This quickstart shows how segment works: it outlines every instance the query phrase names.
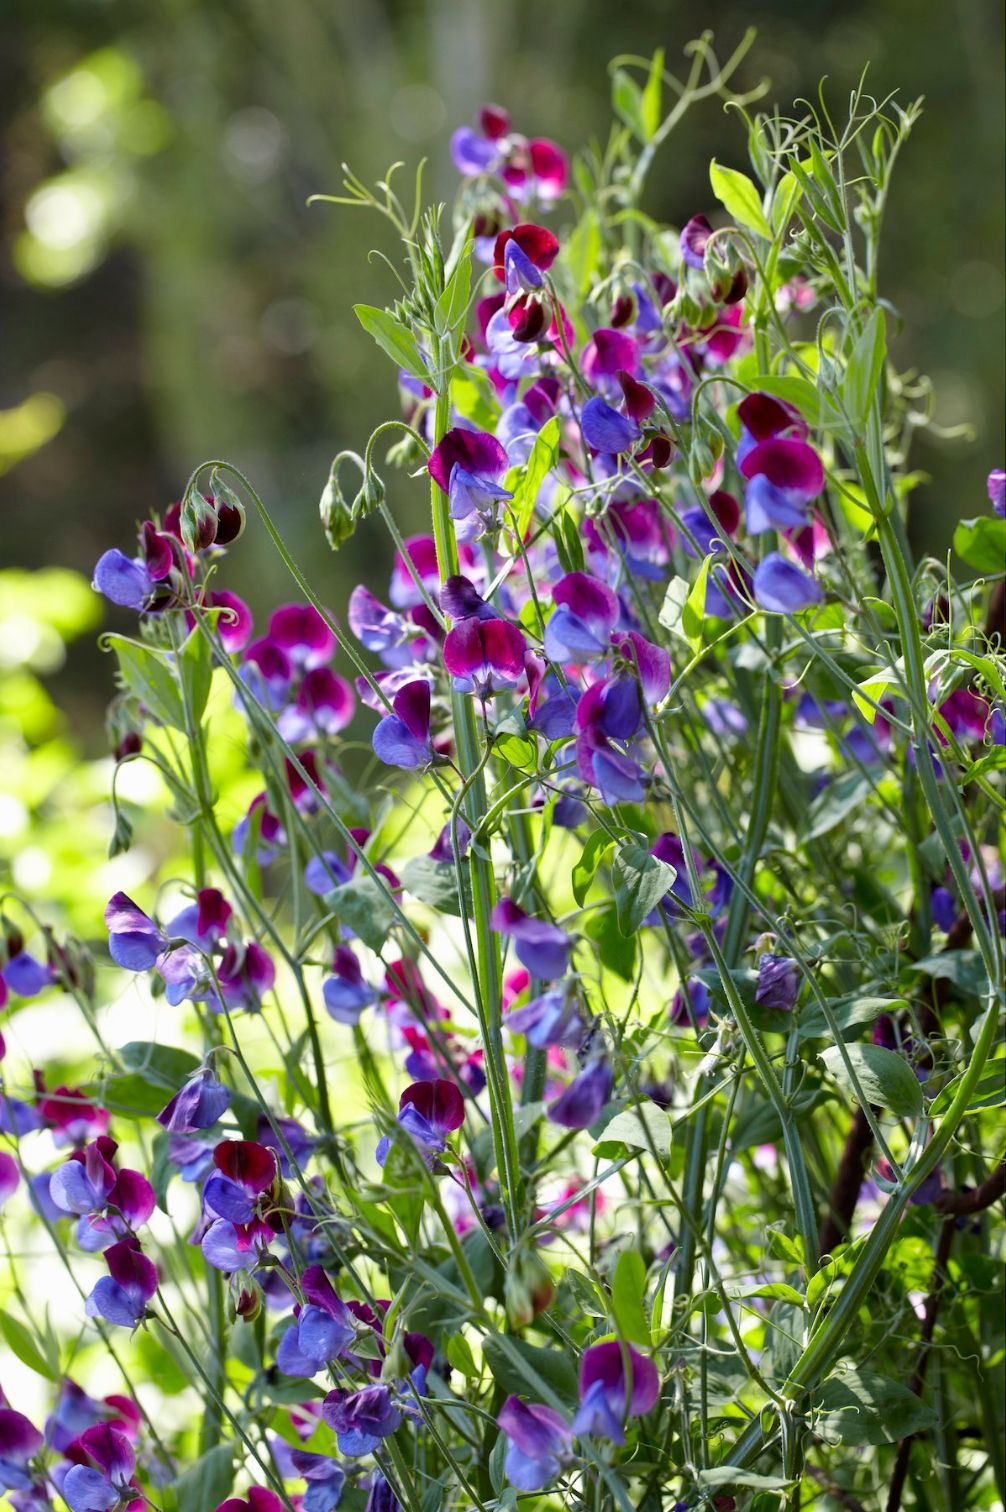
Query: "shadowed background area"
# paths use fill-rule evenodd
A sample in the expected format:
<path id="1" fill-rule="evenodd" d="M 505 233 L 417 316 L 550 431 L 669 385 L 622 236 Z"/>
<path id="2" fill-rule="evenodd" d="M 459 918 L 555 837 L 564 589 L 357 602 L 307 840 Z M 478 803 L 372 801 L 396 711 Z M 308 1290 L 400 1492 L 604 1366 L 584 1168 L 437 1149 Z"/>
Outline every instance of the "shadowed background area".
<path id="1" fill-rule="evenodd" d="M 281 7 L 264 0 L 164 0 L 140 8 L 114 0 L 7 0 L 0 53 L 1 221 L 0 453 L 3 567 L 59 564 L 87 573 L 107 545 L 132 550 L 134 521 L 178 496 L 194 463 L 226 456 L 251 476 L 318 590 L 337 611 L 358 577 L 384 587 L 389 552 L 377 528 L 364 528 L 340 557 L 329 557 L 317 521 L 317 502 L 333 453 L 355 447 L 397 406 L 393 371 L 354 321 L 351 303 L 389 301 L 394 279 L 370 248 L 396 256 L 382 222 L 364 212 L 304 203 L 311 192 L 339 192 L 343 160 L 370 182 L 393 161 L 429 157 L 428 194 L 449 199 L 456 184 L 448 153 L 449 133 L 491 98 L 509 107 L 518 131 L 553 137 L 570 151 L 610 128 L 608 59 L 665 45 L 672 70 L 691 36 L 713 25 L 721 58 L 740 40 L 753 9 L 723 0 L 637 0 L 629 7 L 588 0 L 565 6 L 461 0 L 299 0 Z M 874 94 L 926 95 L 925 113 L 904 155 L 890 201 L 881 284 L 905 322 L 893 347 L 899 365 L 931 374 L 941 426 L 971 425 L 974 440 L 923 436 L 913 459 L 931 480 L 916 493 L 912 529 L 917 548 L 945 555 L 955 519 L 984 509 L 984 476 L 1003 461 L 1002 17 L 999 7 L 973 0 L 769 0 L 757 9 L 759 36 L 738 81 L 748 87 L 764 74 L 784 110 L 824 76 L 837 115 L 866 62 Z M 711 209 L 708 158 L 746 168 L 743 125 L 713 101 L 696 109 L 666 145 L 648 182 L 648 209 L 675 223 Z M 56 694 L 93 751 L 99 749 L 112 668 L 85 636 L 56 680 Z M 227 564 L 227 582 L 261 614 L 289 591 L 282 567 L 254 528 Z M 390 494 L 405 528 L 421 527 L 426 489 L 396 477 Z"/>

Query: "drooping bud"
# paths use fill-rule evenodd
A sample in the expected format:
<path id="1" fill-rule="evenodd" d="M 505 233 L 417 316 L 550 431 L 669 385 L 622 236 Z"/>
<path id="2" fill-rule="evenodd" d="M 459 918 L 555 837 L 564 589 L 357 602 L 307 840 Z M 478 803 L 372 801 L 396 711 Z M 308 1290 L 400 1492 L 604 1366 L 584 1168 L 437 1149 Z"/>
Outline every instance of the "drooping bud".
<path id="1" fill-rule="evenodd" d="M 513 1329 L 528 1326 L 535 1317 L 550 1305 L 555 1296 L 555 1286 L 551 1273 L 536 1249 L 521 1248 L 511 1257 L 504 1283 L 504 1300 L 508 1322 Z"/>
<path id="2" fill-rule="evenodd" d="M 193 489 L 186 497 L 181 508 L 179 526 L 183 543 L 190 553 L 195 554 L 214 544 L 217 533 L 217 514 L 214 502 Z"/>

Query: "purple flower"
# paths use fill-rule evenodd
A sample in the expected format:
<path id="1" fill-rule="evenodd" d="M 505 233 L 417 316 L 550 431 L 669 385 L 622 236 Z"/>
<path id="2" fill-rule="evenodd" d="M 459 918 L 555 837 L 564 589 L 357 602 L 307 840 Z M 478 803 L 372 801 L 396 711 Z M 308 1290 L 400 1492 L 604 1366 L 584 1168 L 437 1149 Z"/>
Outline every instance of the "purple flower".
<path id="1" fill-rule="evenodd" d="M 785 614 L 794 614 L 822 601 L 823 593 L 816 581 L 776 552 L 770 552 L 759 564 L 755 572 L 753 589 L 756 602 L 767 611 Z"/>
<path id="2" fill-rule="evenodd" d="M 20 997 L 29 998 L 34 996 L 53 985 L 55 979 L 52 970 L 25 950 L 21 949 L 11 956 L 0 973 L 0 979 L 4 987 L 8 988 Z M 0 1008 L 6 996 L 0 988 Z"/>
<path id="3" fill-rule="evenodd" d="M 138 972 L 148 970 L 158 962 L 167 947 L 166 938 L 148 916 L 121 890 L 112 897 L 105 909 L 104 920 L 109 932 L 109 951 L 114 961 L 125 969 Z"/>
<path id="4" fill-rule="evenodd" d="M 310 604 L 290 604 L 276 608 L 269 620 L 269 639 L 289 660 L 293 665 L 306 670 L 322 666 L 330 660 L 336 649 L 336 637 L 320 613 Z"/>
<path id="5" fill-rule="evenodd" d="M 277 722 L 278 731 L 288 743 L 297 744 L 322 736 L 330 737 L 340 732 L 351 722 L 356 706 L 355 696 L 349 685 L 327 666 L 312 668 L 304 673 L 299 685 L 295 703 L 282 711 Z"/>
<path id="6" fill-rule="evenodd" d="M 358 959 L 349 945 L 338 945 L 334 951 L 332 974 L 322 983 L 322 993 L 326 1008 L 331 1017 L 338 1022 L 352 1026 L 358 1023 L 362 1010 L 375 1001 L 375 991 L 364 979 Z"/>
<path id="7" fill-rule="evenodd" d="M 544 641 L 545 653 L 552 662 L 587 663 L 607 652 L 611 635 L 619 615 L 619 602 L 613 591 L 604 584 L 582 572 L 572 572 L 563 577 L 553 588 L 553 597 L 556 607 L 547 624 Z"/>
<path id="8" fill-rule="evenodd" d="M 639 427 L 634 420 L 615 409 L 599 397 L 594 396 L 583 407 L 580 419 L 582 433 L 586 445 L 594 451 L 603 454 L 618 454 L 630 450 L 641 435 Z"/>
<path id="9" fill-rule="evenodd" d="M 452 675 L 455 691 L 476 693 L 484 701 L 501 689 L 513 687 L 524 674 L 525 638 L 518 628 L 507 620 L 471 617 L 460 621 L 448 633 L 444 646 L 444 664 Z"/>
<path id="10" fill-rule="evenodd" d="M 290 1461 L 293 1472 L 307 1481 L 307 1489 L 301 1501 L 302 1512 L 333 1512 L 339 1505 L 346 1479 L 345 1472 L 333 1457 L 296 1449 L 290 1452 Z"/>
<path id="11" fill-rule="evenodd" d="M 212 1127 L 230 1106 L 231 1093 L 214 1075 L 210 1068 L 204 1067 L 188 1080 L 156 1117 L 158 1122 L 171 1133 L 178 1134 L 188 1133 Z"/>
<path id="12" fill-rule="evenodd" d="M 508 1479 L 522 1491 L 536 1491 L 544 1488 L 558 1474 L 571 1447 L 572 1431 L 559 1412 L 538 1403 L 524 1403 L 513 1394 L 505 1400 L 496 1421 L 508 1440 L 504 1468 Z"/>
<path id="13" fill-rule="evenodd" d="M 365 1512 L 402 1512 L 401 1505 L 390 1484 L 380 1471 L 375 1471 L 371 1479 L 370 1488 Z"/>
<path id="14" fill-rule="evenodd" d="M 17 1188 L 20 1181 L 20 1172 L 15 1158 L 5 1152 L 0 1152 L 0 1211 Z"/>
<path id="15" fill-rule="evenodd" d="M 659 1397 L 660 1385 L 658 1373 L 652 1363 L 631 1346 L 625 1346 L 631 1367 L 631 1392 L 626 1381 L 622 1347 L 616 1339 L 587 1348 L 582 1357 L 580 1371 L 580 1405 L 571 1428 L 575 1435 L 589 1434 L 596 1437 L 606 1437 L 618 1444 L 625 1442 L 623 1426 L 626 1417 L 642 1416 L 651 1411 Z"/>
<path id="16" fill-rule="evenodd" d="M 626 753 L 611 742 L 616 741 L 623 745 L 632 740 L 639 728 L 642 715 L 638 685 L 634 678 L 617 677 L 593 683 L 582 696 L 577 707 L 576 759 L 580 777 L 598 788 L 605 802 L 610 805 L 622 802 L 641 802 L 644 797 L 642 768 Z"/>
<path id="17" fill-rule="evenodd" d="M 559 241 L 547 228 L 531 223 L 521 223 L 512 228 L 501 231 L 496 239 L 493 257 L 493 269 L 496 279 L 505 285 L 509 296 L 522 292 L 529 293 L 542 286 L 543 280 L 541 275 L 550 268 L 559 250 Z"/>
<path id="18" fill-rule="evenodd" d="M 342 1355 L 356 1334 L 351 1314 L 334 1289 L 321 1265 L 312 1265 L 304 1270 L 302 1281 L 305 1304 L 295 1309 L 296 1321 L 284 1334 L 277 1352 L 277 1364 L 284 1373 L 292 1376 L 310 1378 L 330 1361 Z"/>
<path id="19" fill-rule="evenodd" d="M 401 1410 L 394 1404 L 389 1386 L 378 1384 L 353 1393 L 343 1389 L 333 1390 L 325 1397 L 322 1410 L 324 1419 L 335 1431 L 340 1452 L 350 1458 L 372 1453 L 378 1448 L 382 1440 L 397 1429 L 402 1419 Z"/>
<path id="20" fill-rule="evenodd" d="M 450 142 L 451 157 L 457 171 L 464 177 L 473 177 L 492 171 L 501 161 L 501 152 L 496 142 L 487 138 L 468 126 L 460 126 L 453 132 Z"/>
<path id="21" fill-rule="evenodd" d="M 130 559 L 120 550 L 114 548 L 105 552 L 99 559 L 95 567 L 91 586 L 110 601 L 118 606 L 142 611 L 154 589 L 154 580 L 142 557 Z"/>
<path id="22" fill-rule="evenodd" d="M 327 850 L 307 861 L 304 871 L 304 881 L 309 890 L 316 895 L 322 897 L 339 885 L 349 880 L 350 872 L 337 853 Z"/>
<path id="23" fill-rule="evenodd" d="M 755 445 L 739 462 L 741 474 L 749 480 L 745 493 L 746 521 L 751 535 L 773 529 L 801 528 L 807 521 L 809 503 L 819 495 L 824 485 L 824 471 L 818 454 L 803 440 L 774 436 Z"/>
<path id="24" fill-rule="evenodd" d="M 987 481 L 988 497 L 993 506 L 995 513 L 1002 517 L 1006 515 L 1006 471 L 1000 470 L 994 470 L 989 473 Z"/>
<path id="25" fill-rule="evenodd" d="M 146 1305 L 156 1292 L 158 1283 L 155 1265 L 142 1252 L 136 1240 L 127 1237 L 110 1246 L 104 1253 L 110 1274 L 99 1279 L 86 1301 L 85 1310 L 89 1317 L 99 1316 L 116 1325 L 135 1328 L 145 1315 Z"/>
<path id="26" fill-rule="evenodd" d="M 397 692 L 392 701 L 393 713 L 383 717 L 373 732 L 372 743 L 376 755 L 387 764 L 409 769 L 425 767 L 434 759 L 430 731 L 431 692 L 429 683 L 424 679 L 417 679 L 408 683 Z"/>
<path id="27" fill-rule="evenodd" d="M 470 579 L 463 575 L 453 575 L 446 580 L 439 592 L 439 603 L 441 610 L 453 620 L 460 620 L 474 616 L 483 619 L 496 619 L 496 612 L 479 593 Z"/>
<path id="28" fill-rule="evenodd" d="M 464 1121 L 464 1103 L 462 1095 L 455 1083 L 446 1079 L 436 1078 L 414 1082 L 401 1094 L 397 1121 L 408 1134 L 428 1163 L 445 1148 L 447 1135 L 461 1127 Z M 376 1157 L 380 1165 L 384 1166 L 391 1147 L 391 1138 L 383 1137 L 377 1146 Z"/>
<path id="29" fill-rule="evenodd" d="M 682 258 L 687 266 L 700 270 L 704 270 L 704 257 L 707 244 L 712 234 L 712 228 L 707 218 L 701 215 L 696 215 L 689 220 L 681 231 L 679 241 Z"/>
<path id="30" fill-rule="evenodd" d="M 297 1119 L 290 1117 L 267 1117 L 264 1113 L 259 1115 L 256 1132 L 258 1143 L 265 1148 L 273 1151 L 282 1175 L 288 1179 L 293 1173 L 292 1166 L 302 1171 L 309 1161 L 317 1145 L 317 1140 L 308 1133 Z"/>
<path id="31" fill-rule="evenodd" d="M 759 957 L 755 1001 L 758 1005 L 772 1009 L 790 1011 L 794 1007 L 800 984 L 800 972 L 796 961 L 788 957 L 763 952 Z"/>
<path id="32" fill-rule="evenodd" d="M 547 1108 L 547 1117 L 549 1121 L 569 1129 L 586 1128 L 596 1122 L 611 1095 L 613 1084 L 612 1070 L 606 1060 L 598 1058 L 591 1061 Z"/>
<path id="33" fill-rule="evenodd" d="M 62 1484 L 62 1496 L 73 1512 L 100 1512 L 126 1505 L 143 1507 L 142 1499 L 131 1494 L 136 1488 L 133 1479 L 136 1466 L 135 1455 L 128 1437 L 109 1424 L 100 1424 L 85 1430 L 78 1442 L 97 1467 L 75 1463 L 68 1471 Z"/>
<path id="34" fill-rule="evenodd" d="M 495 437 L 485 432 L 454 428 L 448 432 L 430 455 L 427 466 L 430 474 L 449 498 L 451 518 L 463 524 L 458 539 L 466 539 L 483 528 L 492 529 L 496 522 L 496 507 L 499 501 L 512 498 L 513 494 L 501 485 L 510 465 L 505 449 Z"/>
<path id="35" fill-rule="evenodd" d="M 514 939 L 516 956 L 532 975 L 543 980 L 551 980 L 563 975 L 567 968 L 573 943 L 565 932 L 557 926 L 529 916 L 509 898 L 503 898 L 496 904 L 491 917 L 491 924 L 495 930 Z"/>
<path id="36" fill-rule="evenodd" d="M 578 1046 L 583 1038 L 585 1027 L 576 990 L 573 983 L 560 984 L 507 1015 L 505 1025 L 511 1032 L 524 1035 L 529 1044 L 537 1048 L 546 1048 L 553 1045 Z"/>
<path id="37" fill-rule="evenodd" d="M 0 1488 L 7 1490 L 28 1490 L 33 1486 L 34 1480 L 27 1468 L 29 1461 L 43 1448 L 43 1436 L 25 1415 L 6 1407 L 0 1407 Z"/>
<path id="38" fill-rule="evenodd" d="M 644 701 L 651 706 L 658 705 L 670 690 L 670 657 L 667 651 L 651 642 L 636 631 L 628 631 L 624 636 L 616 637 L 614 644 L 619 654 L 637 674 Z"/>
<path id="39" fill-rule="evenodd" d="M 274 1153 L 256 1141 L 236 1140 L 223 1140 L 214 1148 L 214 1157 L 217 1173 L 209 1178 L 204 1189 L 203 1198 L 205 1208 L 214 1215 L 236 1224 L 247 1224 L 256 1216 L 261 1196 L 271 1188 L 276 1178 L 276 1163 Z"/>

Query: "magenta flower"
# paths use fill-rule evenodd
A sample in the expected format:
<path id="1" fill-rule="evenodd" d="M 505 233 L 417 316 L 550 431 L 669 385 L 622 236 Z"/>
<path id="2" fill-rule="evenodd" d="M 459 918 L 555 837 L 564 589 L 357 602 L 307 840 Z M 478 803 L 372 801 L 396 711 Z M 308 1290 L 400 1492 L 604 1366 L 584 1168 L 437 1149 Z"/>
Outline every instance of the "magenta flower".
<path id="1" fill-rule="evenodd" d="M 289 604 L 276 609 L 270 617 L 268 631 L 272 643 L 285 654 L 295 666 L 307 670 L 324 665 L 333 657 L 337 644 L 335 635 L 320 613 L 310 604 Z"/>
<path id="2" fill-rule="evenodd" d="M 509 1395 L 497 1416 L 497 1424 L 509 1440 L 504 1465 L 505 1473 L 512 1484 L 525 1491 L 540 1491 L 558 1474 L 571 1449 L 572 1431 L 564 1419 L 556 1410 L 537 1403 L 524 1403 L 514 1395 Z"/>
<path id="3" fill-rule="evenodd" d="M 501 483 L 510 466 L 506 451 L 495 437 L 485 432 L 456 428 L 448 432 L 430 455 L 427 465 L 430 474 L 449 499 L 451 517 L 460 525 L 459 538 L 468 539 L 482 531 L 495 529 L 498 502 L 514 497 Z"/>
<path id="4" fill-rule="evenodd" d="M 256 699 L 266 707 L 274 710 L 281 708 L 286 699 L 295 672 L 289 655 L 269 636 L 259 638 L 246 646 L 240 670 L 242 680 Z"/>
<path id="5" fill-rule="evenodd" d="M 416 584 L 413 573 L 417 576 L 428 596 L 435 601 L 440 582 L 440 577 L 434 537 L 430 535 L 417 535 L 404 539 L 405 554 L 396 551 L 389 587 L 389 597 L 391 605 L 398 610 L 416 607 L 424 602 L 423 596 Z M 413 571 L 409 571 L 407 562 L 411 564 Z"/>
<path id="6" fill-rule="evenodd" d="M 445 1148 L 447 1135 L 461 1127 L 464 1121 L 464 1103 L 462 1095 L 455 1083 L 443 1078 L 413 1082 L 401 1095 L 397 1121 L 414 1142 L 427 1162 Z M 376 1157 L 380 1165 L 384 1166 L 391 1147 L 392 1140 L 386 1136 L 377 1145 Z"/>
<path id="7" fill-rule="evenodd" d="M 578 996 L 573 983 L 562 983 L 517 1009 L 511 1011 L 504 1020 L 505 1025 L 511 1032 L 524 1035 L 529 1044 L 537 1048 L 547 1048 L 554 1045 L 577 1046 L 582 1041 L 585 1029 Z"/>
<path id="8" fill-rule="evenodd" d="M 444 664 L 452 675 L 455 691 L 476 693 L 484 703 L 499 690 L 515 686 L 524 674 L 524 655 L 527 648 L 524 636 L 516 626 L 506 620 L 471 617 L 461 621 L 450 630 L 444 643 Z"/>
<path id="9" fill-rule="evenodd" d="M 327 666 L 308 669 L 300 680 L 294 704 L 282 710 L 276 726 L 286 742 L 297 744 L 324 736 L 331 737 L 346 728 L 352 719 L 356 704 L 355 696 L 350 686 Z"/>
<path id="10" fill-rule="evenodd" d="M 372 1453 L 379 1447 L 382 1440 L 397 1429 L 402 1420 L 402 1413 L 395 1404 L 388 1386 L 380 1384 L 367 1387 L 357 1393 L 341 1389 L 333 1390 L 325 1397 L 322 1410 L 325 1421 L 335 1430 L 340 1452 L 349 1458 Z"/>
<path id="11" fill-rule="evenodd" d="M 679 240 L 682 257 L 687 266 L 700 270 L 704 269 L 706 248 L 714 229 L 704 215 L 696 215 L 691 218 L 682 229 Z"/>
<path id="12" fill-rule="evenodd" d="M 149 917 L 124 892 L 118 892 L 110 900 L 104 912 L 104 920 L 109 932 L 109 951 L 114 961 L 125 969 L 136 972 L 148 970 L 159 962 L 166 949 L 166 938 Z"/>
<path id="13" fill-rule="evenodd" d="M 250 642 L 254 627 L 252 615 L 247 604 L 235 594 L 227 590 L 218 590 L 210 593 L 207 604 L 210 609 L 222 611 L 217 618 L 217 632 L 224 649 L 229 654 L 241 653 Z"/>
<path id="14" fill-rule="evenodd" d="M 613 1074 L 607 1060 L 599 1058 L 591 1061 L 547 1108 L 547 1117 L 549 1121 L 569 1129 L 586 1128 L 596 1122 L 611 1096 L 613 1085 Z"/>
<path id="15" fill-rule="evenodd" d="M 272 989 L 275 981 L 275 965 L 266 950 L 254 940 L 243 945 L 229 943 L 216 968 L 220 994 L 210 993 L 207 1000 L 213 1011 L 245 1009 L 249 1011 L 258 1011 L 264 994 Z"/>
<path id="16" fill-rule="evenodd" d="M 580 1376 L 580 1406 L 572 1423 L 573 1434 L 608 1438 L 617 1444 L 624 1443 L 624 1424 L 626 1417 L 643 1416 L 652 1410 L 659 1396 L 660 1386 L 659 1376 L 651 1361 L 630 1346 L 626 1346 L 631 1368 L 631 1390 L 626 1380 L 622 1347 L 616 1339 L 587 1348 L 581 1359 Z"/>
<path id="17" fill-rule="evenodd" d="M 158 1122 L 172 1134 L 185 1134 L 212 1127 L 223 1115 L 231 1104 L 231 1092 L 214 1075 L 210 1067 L 203 1067 L 183 1085 L 156 1117 Z"/>
<path id="18" fill-rule="evenodd" d="M 545 653 L 551 661 L 561 663 L 582 663 L 592 661 L 608 651 L 612 632 L 618 619 L 620 610 L 617 596 L 608 586 L 582 572 L 572 572 L 563 577 L 553 588 L 553 599 L 556 606 L 546 626 L 544 642 Z"/>
<path id="19" fill-rule="evenodd" d="M 334 1289 L 321 1265 L 313 1265 L 306 1268 L 301 1279 L 305 1303 L 295 1308 L 296 1321 L 287 1330 L 280 1343 L 276 1358 L 279 1369 L 289 1376 L 311 1378 L 332 1360 L 343 1355 L 355 1335 L 355 1326 L 351 1314 Z"/>
<path id="20" fill-rule="evenodd" d="M 230 1497 L 217 1505 L 213 1512 L 283 1512 L 283 1507 L 279 1497 L 270 1490 L 257 1486 L 250 1486 L 245 1497 Z"/>
<path id="21" fill-rule="evenodd" d="M 85 1310 L 89 1317 L 99 1316 L 116 1325 L 135 1328 L 144 1317 L 147 1304 L 156 1292 L 158 1283 L 155 1265 L 144 1255 L 136 1239 L 126 1238 L 111 1245 L 104 1253 L 109 1275 L 99 1278 L 86 1301 Z"/>
<path id="22" fill-rule="evenodd" d="M 38 1114 L 42 1122 L 52 1129 L 56 1147 L 79 1146 L 104 1133 L 108 1128 L 110 1120 L 106 1110 L 97 1107 L 78 1089 L 72 1089 L 64 1085 L 57 1088 L 41 1100 L 38 1106 Z"/>
<path id="23" fill-rule="evenodd" d="M 620 374 L 624 372 L 630 382 L 637 377 L 640 365 L 640 356 L 638 343 L 624 331 L 608 328 L 598 328 L 581 354 L 581 371 L 591 386 L 600 389 L 616 387 Z M 653 402 L 650 395 L 651 410 Z"/>
<path id="24" fill-rule="evenodd" d="M 42 1435 L 25 1415 L 6 1407 L 0 1407 L 0 1489 L 18 1491 L 32 1489 L 36 1482 L 28 1469 L 29 1461 L 41 1451 L 44 1441 Z"/>
<path id="25" fill-rule="evenodd" d="M 376 992 L 365 980 L 358 959 L 350 946 L 341 943 L 334 950 L 332 973 L 322 984 L 322 993 L 327 1011 L 335 1021 L 352 1026 L 358 1023 L 363 1010 L 375 1001 Z"/>
<path id="26" fill-rule="evenodd" d="M 380 720 L 373 733 L 372 744 L 375 753 L 384 763 L 407 769 L 416 769 L 428 766 L 434 757 L 430 731 L 431 694 L 429 682 L 421 678 L 409 682 L 396 693 L 392 701 L 393 712 Z"/>
<path id="27" fill-rule="evenodd" d="M 759 563 L 754 576 L 753 590 L 755 599 L 761 608 L 777 613 L 794 614 L 822 601 L 823 593 L 816 581 L 776 552 L 771 552 Z"/>
<path id="28" fill-rule="evenodd" d="M 516 956 L 532 975 L 543 980 L 550 980 L 562 976 L 567 969 L 573 943 L 567 934 L 557 926 L 528 915 L 509 898 L 501 898 L 496 904 L 491 917 L 492 926 L 498 932 L 514 939 Z"/>
<path id="29" fill-rule="evenodd" d="M 6 1152 L 0 1152 L 0 1211 L 18 1187 L 20 1180 L 20 1172 L 15 1158 Z"/>
<path id="30" fill-rule="evenodd" d="M 543 274 L 551 267 L 559 250 L 559 241 L 548 229 L 532 223 L 522 223 L 499 233 L 494 246 L 493 268 L 496 278 L 505 285 L 508 294 L 531 293 L 543 286 Z"/>
<path id="31" fill-rule="evenodd" d="M 203 1194 L 204 1207 L 216 1216 L 237 1224 L 248 1224 L 259 1214 L 261 1197 L 272 1187 L 276 1177 L 276 1164 L 273 1152 L 255 1141 L 237 1140 L 223 1140 L 214 1148 L 213 1157 L 218 1172 L 206 1182 Z"/>
<path id="32" fill-rule="evenodd" d="M 770 529 L 800 528 L 807 522 L 807 506 L 824 488 L 824 473 L 820 458 L 804 438 L 807 428 L 798 413 L 768 396 L 759 394 L 746 398 L 738 410 L 745 427 L 737 456 L 739 469 L 748 482 L 744 493 L 748 532 L 754 535 Z"/>
<path id="33" fill-rule="evenodd" d="M 656 707 L 667 695 L 670 688 L 670 654 L 635 631 L 627 631 L 624 636 L 613 637 L 613 642 L 621 657 L 635 671 L 644 703 Z"/>

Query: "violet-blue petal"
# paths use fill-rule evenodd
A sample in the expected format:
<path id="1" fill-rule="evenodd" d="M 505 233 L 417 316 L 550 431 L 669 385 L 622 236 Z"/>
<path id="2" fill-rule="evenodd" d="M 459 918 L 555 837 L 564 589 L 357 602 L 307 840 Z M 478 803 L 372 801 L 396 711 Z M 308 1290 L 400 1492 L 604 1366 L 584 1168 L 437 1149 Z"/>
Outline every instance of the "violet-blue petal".
<path id="1" fill-rule="evenodd" d="M 105 552 L 99 559 L 95 567 L 91 586 L 113 603 L 121 607 L 142 610 L 155 584 L 141 559 L 130 559 L 121 551 L 113 548 Z"/>
<path id="2" fill-rule="evenodd" d="M 570 1129 L 585 1128 L 596 1122 L 611 1095 L 613 1080 L 611 1069 L 605 1060 L 595 1060 L 582 1070 L 557 1099 L 547 1107 L 547 1116 L 549 1121 Z"/>
<path id="3" fill-rule="evenodd" d="M 763 609 L 784 614 L 797 613 L 823 600 L 823 593 L 816 581 L 776 552 L 771 552 L 763 559 L 756 570 L 754 578 L 754 598 Z"/>
<path id="4" fill-rule="evenodd" d="M 620 413 L 597 396 L 587 401 L 581 413 L 581 428 L 585 442 L 593 450 L 601 453 L 618 454 L 629 450 L 640 437 L 640 429 L 631 419 Z"/>

